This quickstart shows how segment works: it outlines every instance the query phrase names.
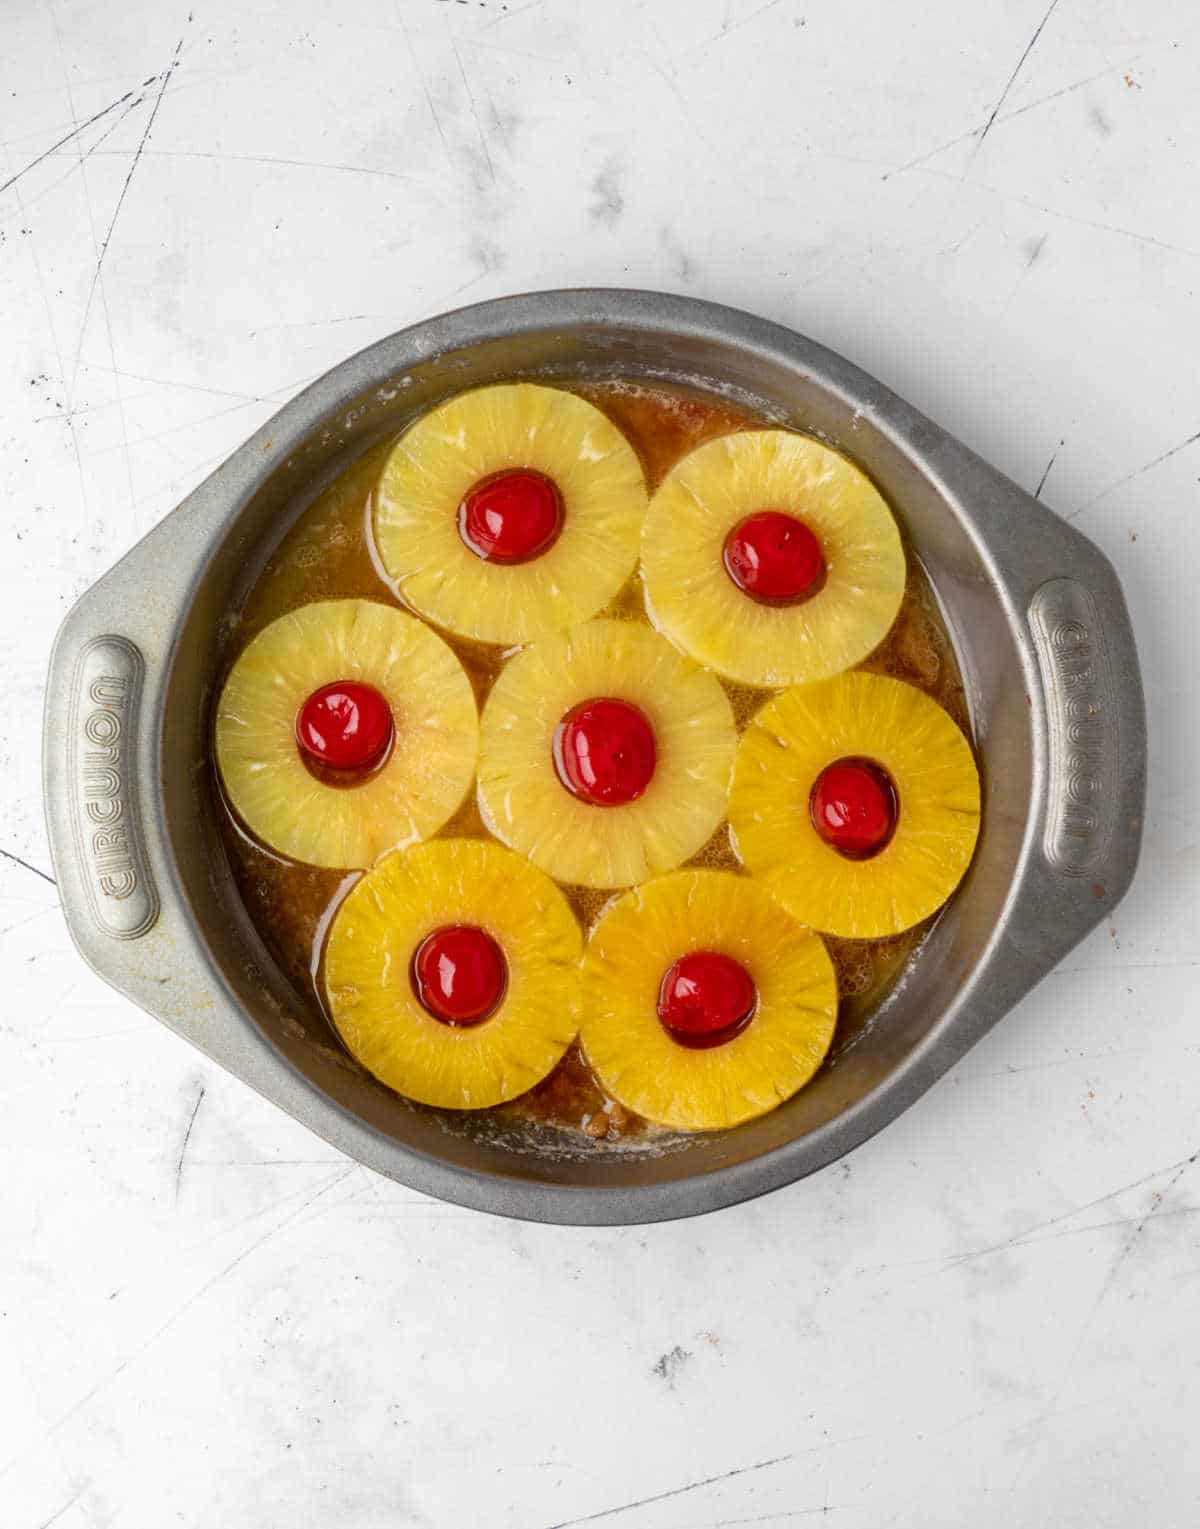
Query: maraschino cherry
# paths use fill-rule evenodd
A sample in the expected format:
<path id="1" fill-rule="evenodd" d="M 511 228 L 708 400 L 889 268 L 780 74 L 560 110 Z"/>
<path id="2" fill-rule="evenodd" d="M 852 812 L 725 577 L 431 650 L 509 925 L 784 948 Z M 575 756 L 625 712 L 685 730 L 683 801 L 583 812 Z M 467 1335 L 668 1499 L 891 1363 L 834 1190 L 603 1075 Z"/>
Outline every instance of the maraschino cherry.
<path id="1" fill-rule="evenodd" d="M 497 942 L 484 929 L 469 925 L 453 925 L 439 928 L 427 936 L 418 947 L 412 962 L 412 982 L 417 998 L 432 1017 L 448 1025 L 464 1027 L 479 1023 L 494 1013 L 504 995 L 507 984 L 507 962 Z"/>
<path id="2" fill-rule="evenodd" d="M 880 852 L 894 835 L 899 812 L 898 796 L 892 779 L 882 767 L 867 759 L 849 757 L 835 761 L 822 770 L 813 787 L 810 797 L 810 816 L 816 832 L 824 842 L 849 859 L 866 859 Z"/>
<path id="3" fill-rule="evenodd" d="M 671 965 L 662 981 L 658 1002 L 658 1018 L 675 1040 L 691 1048 L 708 1048 L 731 1040 L 750 1022 L 757 1003 L 757 991 L 749 972 L 738 961 L 724 954 L 710 951 L 695 951 L 682 956 Z"/>
<path id="4" fill-rule="evenodd" d="M 564 512 L 562 496 L 554 482 L 543 474 L 527 469 L 514 469 L 493 474 L 474 485 L 460 504 L 458 522 L 461 539 L 481 560 L 501 564 L 519 564 L 540 556 L 554 543 L 562 529 Z"/>
<path id="5" fill-rule="evenodd" d="M 729 533 L 724 546 L 724 561 L 727 573 L 735 585 L 752 599 L 761 604 L 785 605 L 799 603 L 816 593 L 824 579 L 826 565 L 820 542 L 809 526 L 796 517 L 778 510 L 763 510 L 748 516 Z"/>
<path id="6" fill-rule="evenodd" d="M 295 730 L 299 748 L 311 762 L 335 771 L 366 770 L 381 759 L 392 741 L 394 724 L 390 707 L 380 691 L 367 684 L 351 680 L 340 680 L 321 687 L 309 696 L 298 713 Z"/>
<path id="7" fill-rule="evenodd" d="M 554 766 L 563 785 L 580 800 L 596 806 L 616 806 L 632 802 L 643 796 L 655 772 L 657 753 L 654 731 L 644 713 L 632 703 L 612 698 L 596 698 L 581 703 L 567 713 L 557 727 L 553 746 Z"/>

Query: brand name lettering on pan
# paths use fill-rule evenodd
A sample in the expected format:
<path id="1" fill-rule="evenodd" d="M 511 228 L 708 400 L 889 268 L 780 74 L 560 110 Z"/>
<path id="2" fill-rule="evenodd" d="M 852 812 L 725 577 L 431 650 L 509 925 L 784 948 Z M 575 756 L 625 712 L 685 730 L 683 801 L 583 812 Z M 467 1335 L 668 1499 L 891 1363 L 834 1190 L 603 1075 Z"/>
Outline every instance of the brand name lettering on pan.
<path id="1" fill-rule="evenodd" d="M 1061 808 L 1060 831 L 1078 838 L 1090 838 L 1100 827 L 1094 806 L 1102 789 L 1102 774 L 1106 759 L 1107 720 L 1094 666 L 1095 648 L 1088 629 L 1078 620 L 1061 621 L 1053 631 L 1052 643 L 1055 662 L 1064 694 L 1066 718 L 1064 738 L 1068 748 L 1063 762 L 1067 771 L 1066 786 Z"/>
<path id="2" fill-rule="evenodd" d="M 65 752 L 72 783 L 72 824 L 78 868 L 93 920 L 101 932 L 118 939 L 137 939 L 155 924 L 160 906 L 146 856 L 137 799 L 137 736 L 145 665 L 140 651 L 124 636 L 107 635 L 94 638 L 83 647 L 78 659 Z"/>
<path id="3" fill-rule="evenodd" d="M 1102 625 L 1091 594 L 1076 581 L 1065 577 L 1046 582 L 1036 593 L 1030 607 L 1031 626 L 1044 686 L 1049 756 L 1048 796 L 1044 844 L 1047 860 L 1065 875 L 1081 876 L 1101 866 L 1111 838 L 1119 778 L 1117 722 L 1111 669 Z"/>
<path id="4" fill-rule="evenodd" d="M 90 847 L 100 890 L 106 897 L 127 899 L 137 889 L 137 874 L 128 849 L 122 751 L 123 719 L 128 703 L 128 680 L 122 676 L 102 674 L 90 683 L 88 697 L 94 708 L 86 717 L 83 728 L 86 744 L 83 755 L 84 813 L 90 827 Z"/>

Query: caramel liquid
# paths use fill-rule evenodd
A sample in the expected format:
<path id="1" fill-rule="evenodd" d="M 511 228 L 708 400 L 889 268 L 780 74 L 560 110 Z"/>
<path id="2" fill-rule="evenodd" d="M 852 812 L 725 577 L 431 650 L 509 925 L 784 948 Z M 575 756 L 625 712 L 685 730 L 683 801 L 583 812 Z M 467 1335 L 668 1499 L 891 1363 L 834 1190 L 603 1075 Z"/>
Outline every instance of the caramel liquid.
<path id="1" fill-rule="evenodd" d="M 390 442 L 368 451 L 315 499 L 276 549 L 236 616 L 228 657 L 230 665 L 254 635 L 284 613 L 314 601 L 348 598 L 394 599 L 374 558 L 369 526 L 372 490 Z M 233 816 L 216 786 L 222 838 L 239 891 L 259 933 L 304 1004 L 327 1022 L 321 968 L 323 945 L 337 903 L 359 875 L 289 862 L 258 843 Z M 761 425 L 750 415 L 678 392 L 619 382 L 575 390 L 604 411 L 622 430 L 641 456 L 651 491 L 678 459 L 711 437 Z M 907 680 L 933 696 L 970 735 L 963 689 L 951 646 L 925 575 L 910 553 L 906 595 L 891 633 L 861 667 Z M 878 942 L 826 938 L 837 971 L 841 1001 L 833 1055 L 857 1036 L 900 973 L 926 929 L 922 927 Z M 487 1113 L 502 1119 L 577 1129 L 603 1109 L 605 1100 L 576 1046 L 550 1076 L 525 1096 Z M 467 671 L 481 707 L 502 664 L 501 649 L 442 633 Z M 688 864 L 739 870 L 724 825 Z M 563 886 L 586 932 L 613 893 Z M 723 681 L 741 730 L 771 693 Z M 442 831 L 444 836 L 488 837 L 472 794 Z M 639 579 L 636 575 L 603 613 L 646 622 Z M 609 1135 L 638 1136 L 643 1123 L 616 1110 Z"/>

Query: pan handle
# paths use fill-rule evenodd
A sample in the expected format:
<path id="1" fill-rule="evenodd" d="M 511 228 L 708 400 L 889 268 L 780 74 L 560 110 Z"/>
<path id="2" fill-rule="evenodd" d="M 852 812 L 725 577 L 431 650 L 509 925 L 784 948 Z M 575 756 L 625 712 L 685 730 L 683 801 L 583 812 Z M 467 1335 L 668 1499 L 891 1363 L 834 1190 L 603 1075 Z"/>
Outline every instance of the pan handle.
<path id="1" fill-rule="evenodd" d="M 205 562 L 212 523 L 228 508 L 216 480 L 208 480 L 80 598 L 61 626 L 50 658 L 43 732 L 43 786 L 49 844 L 67 926 L 80 952 L 99 976 L 262 1092 L 270 1077 L 258 1032 L 246 1021 L 202 947 L 176 875 L 164 828 L 159 792 L 162 708 L 176 621 Z"/>
<path id="2" fill-rule="evenodd" d="M 1037 720 L 1042 732 L 1044 766 L 1041 817 L 1028 870 L 1017 927 L 1023 938 L 1051 951 L 1056 961 L 1110 913 L 1132 882 L 1140 855 L 1146 790 L 1146 723 L 1143 693 L 1132 626 L 1116 574 L 1099 549 L 1074 532 L 1069 556 L 1061 565 L 1064 571 L 1045 580 L 1030 594 L 1025 611 L 1039 682 Z"/>
<path id="3" fill-rule="evenodd" d="M 160 713 L 176 618 L 203 563 L 205 539 L 213 505 L 203 486 L 164 520 L 76 602 L 60 628 L 50 658 L 43 731 L 43 787 L 49 843 L 64 912 L 74 941 L 97 974 L 159 1016 L 163 1006 L 147 986 L 169 972 L 163 992 L 183 979 L 185 945 L 180 945 L 181 911 L 160 822 L 160 807 L 150 783 L 159 780 Z"/>
<path id="4" fill-rule="evenodd" d="M 52 659 L 44 739 L 47 818 L 53 860 L 63 894 L 63 907 L 72 926 L 84 915 L 107 940 L 120 943 L 138 940 L 152 931 L 162 908 L 157 882 L 151 870 L 138 786 L 137 754 L 144 725 L 146 662 L 142 648 L 121 630 L 95 630 L 86 635 L 65 629 L 56 643 Z M 78 610 L 67 627 L 81 627 Z"/>
<path id="5" fill-rule="evenodd" d="M 1142 683 L 1130 614 L 1115 569 L 1101 550 L 1075 528 L 958 443 L 947 441 L 939 462 L 947 492 L 967 506 L 996 583 L 1010 603 L 1011 619 L 1026 634 L 1026 679 L 1034 738 L 1033 804 L 1022 867 L 1012 889 L 1007 937 L 1031 968 L 1043 974 L 1110 913 L 1131 884 L 1139 858 L 1145 807 L 1147 732 Z"/>

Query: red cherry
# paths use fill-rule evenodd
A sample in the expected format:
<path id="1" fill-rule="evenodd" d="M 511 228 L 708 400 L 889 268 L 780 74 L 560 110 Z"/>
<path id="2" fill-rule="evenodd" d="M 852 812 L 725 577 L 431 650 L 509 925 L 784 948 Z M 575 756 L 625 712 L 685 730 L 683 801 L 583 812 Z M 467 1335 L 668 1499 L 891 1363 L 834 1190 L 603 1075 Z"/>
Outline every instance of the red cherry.
<path id="1" fill-rule="evenodd" d="M 717 952 L 697 951 L 680 957 L 668 970 L 661 984 L 657 1010 L 660 1021 L 675 1040 L 691 1048 L 706 1048 L 722 1044 L 737 1035 L 752 1018 L 757 1002 L 756 986 L 746 968 L 729 956 Z"/>
<path id="2" fill-rule="evenodd" d="M 463 1027 L 474 1025 L 489 1017 L 499 1005 L 507 985 L 507 962 L 497 942 L 482 929 L 474 926 L 456 925 L 439 928 L 424 939 L 413 956 L 411 979 L 417 998 L 432 1017 L 446 1024 Z"/>
<path id="3" fill-rule="evenodd" d="M 303 704 L 296 719 L 296 737 L 301 750 L 315 762 L 335 770 L 365 769 L 377 762 L 389 746 L 393 732 L 393 719 L 387 699 L 373 686 L 350 680 L 339 680 L 314 691 Z"/>
<path id="4" fill-rule="evenodd" d="M 563 498 L 554 482 L 542 474 L 525 468 L 499 472 L 477 482 L 464 498 L 458 512 L 459 533 L 466 545 L 482 560 L 502 564 L 514 564 L 532 560 L 547 550 L 559 536 L 564 518 Z"/>
<path id="5" fill-rule="evenodd" d="M 786 604 L 797 603 L 817 592 L 826 570 L 824 555 L 818 538 L 803 521 L 781 511 L 765 510 L 746 517 L 730 533 L 725 542 L 724 560 L 727 573 L 737 587 L 757 602 L 765 604 Z"/>
<path id="6" fill-rule="evenodd" d="M 644 713 L 632 704 L 618 699 L 598 698 L 581 703 L 568 712 L 557 726 L 553 743 L 553 758 L 560 781 L 575 796 L 591 805 L 612 806 L 626 804 L 641 797 L 649 785 L 656 766 L 657 751 L 654 732 Z"/>
<path id="7" fill-rule="evenodd" d="M 866 859 L 880 852 L 893 837 L 899 813 L 898 796 L 892 779 L 883 768 L 869 760 L 860 758 L 843 758 L 821 770 L 810 795 L 810 815 L 814 828 L 823 841 L 849 859 Z"/>

